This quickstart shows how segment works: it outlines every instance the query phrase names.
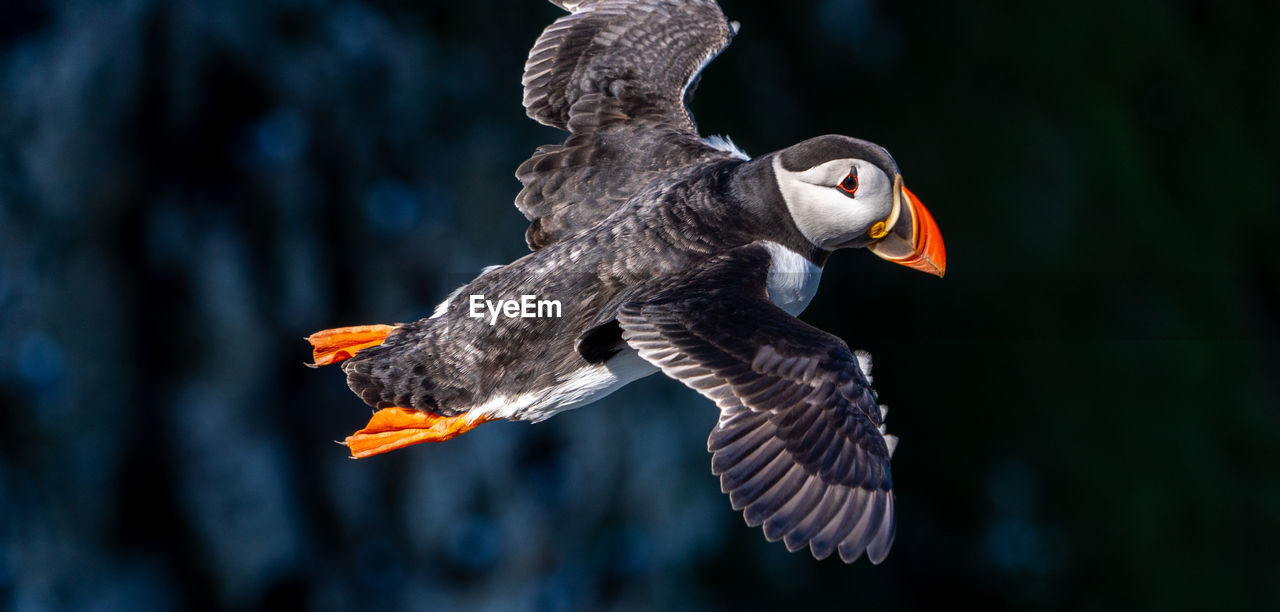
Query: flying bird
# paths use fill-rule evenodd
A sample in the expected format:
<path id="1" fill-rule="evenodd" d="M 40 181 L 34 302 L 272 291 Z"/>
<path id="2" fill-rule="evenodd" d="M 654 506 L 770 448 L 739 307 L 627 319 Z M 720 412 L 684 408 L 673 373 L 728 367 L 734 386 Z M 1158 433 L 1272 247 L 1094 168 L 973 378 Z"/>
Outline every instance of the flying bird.
<path id="1" fill-rule="evenodd" d="M 687 104 L 703 68 L 727 47 L 738 30 L 713 0 L 550 0 L 569 12 L 544 30 L 529 54 L 523 73 L 524 105 L 530 118 L 569 133 L 564 143 L 542 146 L 515 171 L 523 186 L 514 203 L 530 222 L 525 238 L 532 252 L 507 265 L 487 269 L 440 304 L 430 317 L 408 324 L 347 327 L 312 334 L 315 365 L 341 363 L 351 390 L 377 410 L 367 425 L 344 441 L 359 459 L 422 442 L 445 441 L 493 419 L 536 422 L 597 400 L 658 370 L 715 402 L 721 413 L 708 441 L 712 467 L 735 510 L 793 552 L 808 547 L 815 557 L 882 562 L 891 547 L 896 527 L 890 460 L 898 440 L 885 432 L 885 412 L 870 384 L 870 356 L 796 318 L 813 297 L 828 257 L 837 249 L 864 248 L 887 260 L 942 277 L 946 267 L 943 241 L 933 218 L 904 182 L 892 156 L 877 144 L 837 134 L 817 137 L 753 159 L 722 137 L 701 138 Z"/>

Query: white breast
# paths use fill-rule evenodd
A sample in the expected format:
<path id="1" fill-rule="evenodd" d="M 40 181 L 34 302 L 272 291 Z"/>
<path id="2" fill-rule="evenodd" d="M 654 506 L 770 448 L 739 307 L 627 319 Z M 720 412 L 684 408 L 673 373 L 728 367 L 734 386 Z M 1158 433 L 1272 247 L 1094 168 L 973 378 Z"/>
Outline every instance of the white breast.
<path id="1" fill-rule="evenodd" d="M 777 243 L 763 242 L 764 246 L 770 251 L 772 257 L 767 279 L 767 289 L 772 302 L 793 316 L 800 314 L 808 305 L 816 293 L 820 280 L 822 269 L 802 255 Z"/>

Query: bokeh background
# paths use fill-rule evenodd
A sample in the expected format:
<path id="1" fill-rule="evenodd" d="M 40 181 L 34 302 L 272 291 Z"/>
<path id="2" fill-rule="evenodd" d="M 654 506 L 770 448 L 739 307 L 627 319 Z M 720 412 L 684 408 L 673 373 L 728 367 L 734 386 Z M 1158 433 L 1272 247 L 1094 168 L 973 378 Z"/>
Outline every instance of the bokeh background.
<path id="1" fill-rule="evenodd" d="M 720 494 L 703 445 L 717 415 L 710 403 L 674 382 L 652 376 L 593 406 L 535 425 L 493 423 L 453 441 L 356 462 L 332 442 L 361 427 L 369 414 L 335 370 L 309 370 L 305 334 L 325 327 L 416 319 L 482 266 L 507 262 L 525 253 L 513 169 L 538 146 L 561 136 L 523 117 L 519 79 L 527 48 L 560 11 L 544 0 L 386 1 L 4 0 L 0 15 L 0 609 L 25 610 L 262 609 L 860 609 L 1270 610 L 1280 606 L 1280 254 L 1280 50 L 1276 2 L 921 2 L 723 0 L 743 34 L 705 74 L 694 106 L 704 134 L 725 133 L 756 155 L 823 133 L 852 134 L 887 145 L 944 230 L 950 274 L 942 281 L 851 251 L 833 257 L 816 300 L 803 318 L 876 355 L 876 383 L 901 443 L 893 463 L 901 518 L 896 546 L 883 566 L 821 562 L 764 541 Z"/>

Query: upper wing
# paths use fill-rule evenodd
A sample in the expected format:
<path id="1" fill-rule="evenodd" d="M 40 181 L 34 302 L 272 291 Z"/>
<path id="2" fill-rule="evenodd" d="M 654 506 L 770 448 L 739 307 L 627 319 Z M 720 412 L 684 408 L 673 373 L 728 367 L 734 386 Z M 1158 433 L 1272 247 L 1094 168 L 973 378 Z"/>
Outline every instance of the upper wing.
<path id="1" fill-rule="evenodd" d="M 897 439 L 884 434 L 881 408 L 859 361 L 842 340 L 799 321 L 768 301 L 765 286 L 770 257 L 763 247 L 751 245 L 712 259 L 696 270 L 659 283 L 658 287 L 620 306 L 617 317 L 624 340 L 646 360 L 718 404 L 722 414 L 708 441 L 713 470 L 735 509 L 742 509 L 748 525 L 762 525 L 769 541 L 783 539 L 791 552 L 808 545 L 816 558 L 824 558 L 838 549 L 841 559 L 850 563 L 865 551 L 873 564 L 882 561 L 890 550 L 896 526 L 889 460 Z"/>
<path id="2" fill-rule="evenodd" d="M 733 154 L 707 144 L 700 138 L 686 104 L 700 70 L 728 45 L 735 31 L 713 0 L 552 0 L 556 4 L 573 12 L 547 27 L 532 49 L 524 70 L 524 103 L 530 118 L 572 133 L 563 145 L 545 145 L 516 170 L 524 186 L 515 203 L 532 223 L 526 236 L 531 248 L 537 249 L 595 225 L 660 176 L 668 175 L 675 169 L 703 161 L 733 158 Z"/>
<path id="3" fill-rule="evenodd" d="M 524 72 L 524 104 L 530 117 L 547 125 L 572 131 L 573 117 L 595 110 L 596 103 L 575 109 L 575 105 L 595 93 L 619 101 L 615 110 L 632 117 L 659 117 L 692 136 L 697 132 L 685 105 L 686 90 L 702 68 L 728 45 L 735 31 L 714 0 L 582 0 L 577 2 L 552 0 L 555 4 L 573 12 L 546 28 L 531 50 Z"/>

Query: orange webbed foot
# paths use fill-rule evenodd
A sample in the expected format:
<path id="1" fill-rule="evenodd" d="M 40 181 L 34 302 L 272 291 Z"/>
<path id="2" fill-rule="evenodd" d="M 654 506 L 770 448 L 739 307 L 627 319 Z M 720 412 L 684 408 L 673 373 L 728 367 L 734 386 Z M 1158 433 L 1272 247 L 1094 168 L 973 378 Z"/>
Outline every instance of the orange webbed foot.
<path id="1" fill-rule="evenodd" d="M 494 419 L 482 415 L 470 416 L 465 414 L 454 417 L 443 417 L 429 412 L 399 407 L 384 408 L 375 413 L 365 428 L 346 438 L 345 443 L 350 450 L 353 458 L 364 458 L 420 443 L 446 441 L 469 431 L 477 426 Z"/>
<path id="2" fill-rule="evenodd" d="M 313 345 L 314 367 L 328 365 L 349 359 L 362 349 L 382 344 L 390 332 L 396 329 L 396 326 L 386 325 L 366 325 L 325 330 L 313 334 L 306 339 Z"/>

